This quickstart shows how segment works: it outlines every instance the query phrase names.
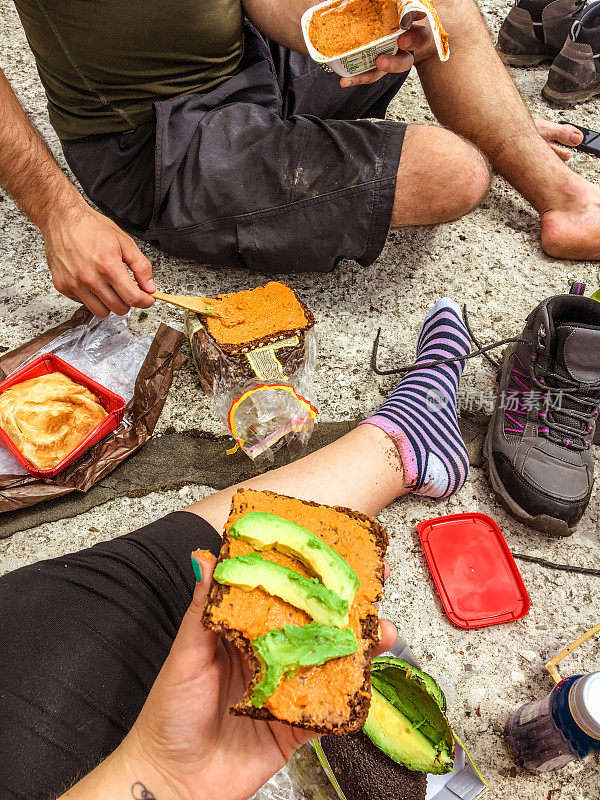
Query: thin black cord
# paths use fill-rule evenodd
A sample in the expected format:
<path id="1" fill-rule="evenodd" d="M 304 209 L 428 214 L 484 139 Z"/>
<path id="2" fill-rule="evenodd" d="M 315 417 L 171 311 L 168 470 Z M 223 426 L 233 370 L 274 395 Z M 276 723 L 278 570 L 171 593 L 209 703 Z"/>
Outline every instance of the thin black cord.
<path id="1" fill-rule="evenodd" d="M 578 573 L 597 576 L 600 576 L 600 569 L 590 568 L 554 563 L 540 557 L 512 552 L 514 558 L 524 561 L 534 563 L 547 568 L 574 573 Z"/>
<path id="2" fill-rule="evenodd" d="M 479 340 L 476 337 L 470 325 L 466 302 L 463 307 L 463 317 L 465 325 L 473 343 L 481 350 L 483 346 Z M 482 352 L 483 357 L 488 361 L 495 370 L 500 370 L 500 363 L 485 352 Z"/>
<path id="3" fill-rule="evenodd" d="M 379 328 L 375 339 L 371 356 L 371 369 L 378 375 L 404 374 L 415 369 L 421 369 L 465 360 L 483 355 L 487 352 L 503 345 L 518 342 L 527 342 L 519 337 L 511 337 L 482 347 L 466 356 L 458 356 L 427 362 L 405 366 L 389 370 L 382 370 L 377 367 L 377 358 L 381 329 Z"/>

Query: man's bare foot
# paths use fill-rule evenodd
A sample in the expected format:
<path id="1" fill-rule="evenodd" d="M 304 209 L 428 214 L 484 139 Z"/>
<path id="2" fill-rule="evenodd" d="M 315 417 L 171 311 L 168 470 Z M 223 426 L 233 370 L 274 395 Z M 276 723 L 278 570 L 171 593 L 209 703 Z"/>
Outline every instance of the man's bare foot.
<path id="1" fill-rule="evenodd" d="M 581 177 L 573 174 L 573 179 L 564 192 L 562 206 L 550 209 L 540 214 L 542 246 L 547 254 L 561 259 L 600 260 L 600 190 Z"/>
<path id="2" fill-rule="evenodd" d="M 565 162 L 569 160 L 573 155 L 573 151 L 560 147 L 556 142 L 572 147 L 579 145 L 583 139 L 583 135 L 579 129 L 571 125 L 556 123 L 540 118 L 535 118 L 534 122 L 538 131 L 542 137 L 559 156 Z"/>

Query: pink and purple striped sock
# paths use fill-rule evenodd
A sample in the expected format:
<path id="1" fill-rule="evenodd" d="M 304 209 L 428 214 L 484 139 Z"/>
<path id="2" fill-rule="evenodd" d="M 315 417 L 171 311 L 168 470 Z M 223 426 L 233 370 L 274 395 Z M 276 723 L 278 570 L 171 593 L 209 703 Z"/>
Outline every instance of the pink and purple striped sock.
<path id="1" fill-rule="evenodd" d="M 449 364 L 427 367 L 426 363 L 440 359 L 467 356 L 471 349 L 470 338 L 463 321 L 459 306 L 450 298 L 442 298 L 428 313 L 418 337 L 416 365 L 423 364 L 422 368 L 413 369 L 404 377 L 396 390 L 374 415 L 360 424 L 376 425 L 392 438 L 402 459 L 405 479 L 405 491 L 436 498 L 448 497 L 458 491 L 466 480 L 469 463 L 467 451 L 458 426 L 456 406 L 457 392 L 465 361 L 457 360 Z"/>

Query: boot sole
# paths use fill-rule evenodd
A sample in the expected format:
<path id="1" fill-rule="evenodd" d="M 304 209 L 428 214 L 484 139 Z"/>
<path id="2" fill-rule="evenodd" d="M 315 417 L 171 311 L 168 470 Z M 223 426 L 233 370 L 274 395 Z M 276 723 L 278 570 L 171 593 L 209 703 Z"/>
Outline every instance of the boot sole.
<path id="1" fill-rule="evenodd" d="M 539 65 L 543 63 L 551 63 L 554 56 L 541 54 L 523 54 L 519 55 L 515 54 L 509 54 L 504 52 L 497 47 L 497 51 L 503 63 L 508 66 L 521 67 L 531 67 Z"/>
<path id="2" fill-rule="evenodd" d="M 600 86 L 590 90 L 584 90 L 573 92 L 559 92 L 544 86 L 541 91 L 543 97 L 550 102 L 561 107 L 569 107 L 592 99 L 600 94 Z"/>
<path id="3" fill-rule="evenodd" d="M 509 514 L 518 521 L 527 526 L 553 537 L 567 537 L 573 535 L 576 526 L 570 528 L 565 521 L 545 515 L 532 516 L 519 506 L 510 495 L 502 483 L 495 467 L 491 450 L 491 434 L 492 424 L 490 423 L 483 450 L 484 469 L 496 498 Z"/>

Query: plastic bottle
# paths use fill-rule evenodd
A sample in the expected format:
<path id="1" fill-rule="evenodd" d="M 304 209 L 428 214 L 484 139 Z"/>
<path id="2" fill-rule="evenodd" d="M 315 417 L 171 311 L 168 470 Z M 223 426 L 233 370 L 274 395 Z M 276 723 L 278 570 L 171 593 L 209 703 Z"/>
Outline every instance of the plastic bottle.
<path id="1" fill-rule="evenodd" d="M 545 699 L 524 704 L 507 721 L 504 732 L 505 743 L 516 763 L 525 770 L 534 773 L 542 773 L 560 769 L 572 761 L 584 758 L 593 750 L 600 751 L 600 671 L 585 675 L 576 675 L 561 681 Z"/>

